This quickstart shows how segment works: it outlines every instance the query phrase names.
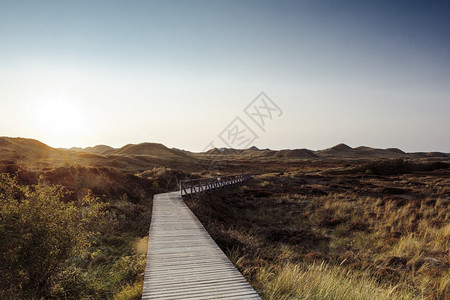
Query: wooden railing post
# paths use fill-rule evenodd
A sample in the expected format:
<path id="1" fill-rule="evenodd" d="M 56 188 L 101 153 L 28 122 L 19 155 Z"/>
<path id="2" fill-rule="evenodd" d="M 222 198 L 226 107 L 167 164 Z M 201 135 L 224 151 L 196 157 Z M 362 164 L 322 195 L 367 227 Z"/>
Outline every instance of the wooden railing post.
<path id="1" fill-rule="evenodd" d="M 181 197 L 188 195 L 188 193 L 192 200 L 195 195 L 198 199 L 202 193 L 203 194 L 213 190 L 222 189 L 229 189 L 236 185 L 241 184 L 250 179 L 252 177 L 248 174 L 238 174 L 236 175 L 231 175 L 225 176 L 204 178 L 183 180 L 179 181 L 180 193 Z"/>

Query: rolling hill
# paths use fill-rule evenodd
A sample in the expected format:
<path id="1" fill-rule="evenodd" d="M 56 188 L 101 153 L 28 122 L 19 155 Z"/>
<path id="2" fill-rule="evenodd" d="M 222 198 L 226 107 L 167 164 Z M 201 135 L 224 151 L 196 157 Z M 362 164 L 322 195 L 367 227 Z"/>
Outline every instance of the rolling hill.
<path id="1" fill-rule="evenodd" d="M 54 154 L 57 150 L 39 141 L 33 139 L 19 138 L 0 137 L 0 151 L 1 155 L 0 158 L 3 160 L 15 160 L 30 159 L 35 160 L 48 158 Z"/>
<path id="2" fill-rule="evenodd" d="M 184 168 L 189 167 L 195 168 L 198 164 L 198 160 L 187 152 L 176 149 L 170 149 L 161 144 L 153 143 L 130 144 L 117 149 L 104 145 L 98 145 L 93 147 L 64 149 L 62 148 L 53 148 L 45 144 L 33 139 L 20 138 L 0 137 L 0 161 L 4 161 L 10 163 L 16 163 L 25 164 L 30 167 L 37 168 L 44 168 L 69 164 L 76 164 L 85 166 L 102 167 L 108 167 L 131 172 L 135 172 L 147 170 L 157 166 L 176 167 L 180 167 Z"/>
<path id="3" fill-rule="evenodd" d="M 435 152 L 428 152 L 406 153 L 396 148 L 380 149 L 363 146 L 353 148 L 345 144 L 339 144 L 330 148 L 316 151 L 305 149 L 287 149 L 281 150 L 259 149 L 255 146 L 245 149 L 215 148 L 202 153 L 195 153 L 168 147 L 159 143 L 151 143 L 129 144 L 119 148 L 115 148 L 105 145 L 100 145 L 84 148 L 56 149 L 34 139 L 0 137 L 0 161 L 6 161 L 10 163 L 20 163 L 37 168 L 43 168 L 67 164 L 77 164 L 86 166 L 114 168 L 129 172 L 140 172 L 161 166 L 177 169 L 187 168 L 198 171 L 203 170 L 208 161 L 220 159 L 229 160 L 249 160 L 253 159 L 262 161 L 293 160 L 361 159 L 420 158 L 428 159 L 449 157 L 447 153 Z"/>

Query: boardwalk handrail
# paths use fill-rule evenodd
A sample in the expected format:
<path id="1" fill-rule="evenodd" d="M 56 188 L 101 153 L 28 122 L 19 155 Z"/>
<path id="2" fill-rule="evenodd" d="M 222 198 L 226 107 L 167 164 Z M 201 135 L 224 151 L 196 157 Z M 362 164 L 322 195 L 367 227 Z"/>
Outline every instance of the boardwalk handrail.
<path id="1" fill-rule="evenodd" d="M 180 189 L 180 193 L 182 197 L 188 195 L 192 196 L 198 194 L 208 191 L 220 189 L 242 183 L 250 179 L 252 175 L 248 174 L 239 174 L 235 175 L 219 176 L 215 177 L 203 178 L 184 180 L 179 180 Z"/>

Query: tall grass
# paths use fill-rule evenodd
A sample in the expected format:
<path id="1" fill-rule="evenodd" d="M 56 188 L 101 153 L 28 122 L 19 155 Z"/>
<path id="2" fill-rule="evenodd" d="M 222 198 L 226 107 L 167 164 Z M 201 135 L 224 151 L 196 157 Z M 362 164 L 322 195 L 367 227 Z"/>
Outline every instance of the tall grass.
<path id="1" fill-rule="evenodd" d="M 419 299 L 438 300 L 450 299 L 450 200 L 448 199 L 450 180 L 438 174 L 427 176 L 406 175 L 383 178 L 376 176 L 320 176 L 312 178 L 287 171 L 286 174 L 265 174 L 256 178 L 248 185 L 235 194 L 215 196 L 187 203 L 217 242 L 226 252 L 241 272 L 265 299 Z"/>
<path id="2" fill-rule="evenodd" d="M 323 262 L 321 263 L 314 263 L 309 265 L 288 263 L 280 265 L 270 266 L 266 266 L 259 269 L 257 276 L 257 280 L 263 287 L 261 291 L 263 299 L 271 300 L 298 299 L 343 299 L 347 300 L 386 299 L 421 299 L 404 287 L 398 286 L 382 285 L 366 274 L 360 274 L 347 270 L 345 267 L 328 265 Z"/>

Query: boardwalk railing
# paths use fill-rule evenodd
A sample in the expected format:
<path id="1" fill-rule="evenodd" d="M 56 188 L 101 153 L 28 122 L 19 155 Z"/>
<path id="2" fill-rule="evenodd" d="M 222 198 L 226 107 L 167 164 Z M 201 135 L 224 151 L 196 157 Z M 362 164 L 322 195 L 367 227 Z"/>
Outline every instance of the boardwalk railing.
<path id="1" fill-rule="evenodd" d="M 205 192 L 224 188 L 243 183 L 251 178 L 251 174 L 240 174 L 238 175 L 232 175 L 215 177 L 184 180 L 180 180 L 180 192 L 182 197 L 187 195 L 191 196 L 198 195 Z"/>

